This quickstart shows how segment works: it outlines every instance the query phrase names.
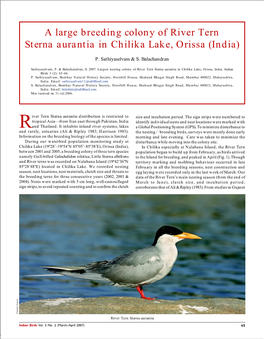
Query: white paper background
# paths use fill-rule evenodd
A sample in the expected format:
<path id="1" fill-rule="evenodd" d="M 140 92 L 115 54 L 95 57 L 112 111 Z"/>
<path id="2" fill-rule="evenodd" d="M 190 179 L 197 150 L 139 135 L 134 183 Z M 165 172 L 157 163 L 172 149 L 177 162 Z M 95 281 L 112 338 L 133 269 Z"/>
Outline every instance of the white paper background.
<path id="1" fill-rule="evenodd" d="M 1 148 L 2 164 L 1 261 L 1 276 L 2 338 L 174 338 L 264 338 L 264 332 L 262 323 L 263 315 L 263 218 L 262 214 L 263 204 L 262 192 L 263 188 L 262 132 L 263 120 L 263 43 L 263 2 L 240 1 L 230 2 L 157 2 L 73 2 L 67 1 L 55 2 L 11 1 L 2 3 L 2 94 L 1 131 L 2 143 Z M 16 315 L 16 302 L 19 297 L 19 193 L 37 193 L 29 190 L 18 192 L 18 147 L 18 133 L 20 121 L 20 114 L 43 114 L 47 111 L 57 113 L 70 113 L 77 110 L 79 114 L 104 112 L 102 107 L 68 106 L 19 106 L 18 101 L 18 22 L 28 20 L 86 20 L 151 20 L 155 21 L 176 20 L 239 20 L 246 21 L 246 62 L 247 66 L 246 87 L 246 106 L 149 106 L 137 106 L 137 111 L 159 114 L 161 110 L 168 114 L 176 113 L 219 114 L 247 115 L 247 192 L 229 192 L 246 194 L 246 315 L 173 316 L 174 321 L 201 321 L 201 323 L 184 324 L 179 323 L 131 324 L 103 324 L 91 323 L 84 330 L 52 329 L 19 328 L 19 322 L 28 321 L 34 322 L 63 321 L 84 321 L 106 319 L 107 316 L 73 315 Z M 135 114 L 135 106 L 108 106 L 107 113 L 122 113 L 125 109 L 127 114 Z M 241 329 L 240 324 L 224 323 L 233 321 L 246 322 L 246 327 Z M 103 192 L 114 194 L 120 192 L 112 190 Z M 157 318 L 161 321 L 168 316 L 161 315 Z M 144 194 L 152 194 L 152 191 L 143 191 Z M 38 193 L 55 193 L 51 191 L 43 191 Z M 219 194 L 228 192 L 218 190 Z M 74 190 L 74 194 L 83 193 Z M 208 324 L 212 321 L 222 322 Z M 131 194 L 139 192 L 131 190 Z M 205 194 L 209 192 L 194 192 Z"/>

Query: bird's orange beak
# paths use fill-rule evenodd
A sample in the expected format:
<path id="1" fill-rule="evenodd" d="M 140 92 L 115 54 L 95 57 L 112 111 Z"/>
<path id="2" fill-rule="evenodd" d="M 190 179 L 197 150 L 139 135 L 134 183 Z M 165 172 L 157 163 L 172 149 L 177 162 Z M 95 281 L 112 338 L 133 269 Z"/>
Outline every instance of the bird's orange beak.
<path id="1" fill-rule="evenodd" d="M 192 234 L 184 232 L 181 234 L 175 235 L 173 236 L 177 237 L 181 239 L 201 239 L 199 236 Z"/>

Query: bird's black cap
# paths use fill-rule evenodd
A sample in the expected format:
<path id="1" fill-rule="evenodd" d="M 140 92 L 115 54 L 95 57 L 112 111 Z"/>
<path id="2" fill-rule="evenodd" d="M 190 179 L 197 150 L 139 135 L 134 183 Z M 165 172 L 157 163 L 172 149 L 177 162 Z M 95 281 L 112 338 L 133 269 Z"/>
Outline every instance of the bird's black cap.
<path id="1" fill-rule="evenodd" d="M 160 236 L 164 235 L 165 234 L 172 235 L 176 235 L 181 234 L 184 232 L 178 228 L 171 226 L 165 225 L 163 226 L 157 230 L 154 241 L 152 245 L 153 246 L 155 246 Z"/>

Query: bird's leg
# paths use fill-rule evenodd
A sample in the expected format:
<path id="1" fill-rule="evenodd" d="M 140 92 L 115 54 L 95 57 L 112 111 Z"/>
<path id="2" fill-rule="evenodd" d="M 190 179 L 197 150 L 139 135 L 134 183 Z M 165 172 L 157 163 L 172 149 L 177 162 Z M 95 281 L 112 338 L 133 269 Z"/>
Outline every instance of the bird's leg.
<path id="1" fill-rule="evenodd" d="M 138 286 L 137 289 L 138 293 L 139 292 L 141 296 L 141 298 L 149 300 L 154 300 L 157 298 L 151 298 L 145 297 L 143 290 L 143 287 L 142 286 Z"/>

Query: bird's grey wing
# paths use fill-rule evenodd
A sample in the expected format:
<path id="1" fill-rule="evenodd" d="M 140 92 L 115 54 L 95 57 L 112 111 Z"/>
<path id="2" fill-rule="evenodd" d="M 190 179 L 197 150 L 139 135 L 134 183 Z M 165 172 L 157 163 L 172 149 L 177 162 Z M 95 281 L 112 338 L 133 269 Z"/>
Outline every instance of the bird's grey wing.
<path id="1" fill-rule="evenodd" d="M 164 263 L 154 246 L 150 246 L 145 248 L 138 250 L 133 251 L 115 258 L 106 263 L 103 267 L 97 269 L 97 273 L 98 271 L 104 277 L 110 280 L 114 283 L 121 285 L 137 285 L 155 277 L 160 271 L 163 267 Z"/>

